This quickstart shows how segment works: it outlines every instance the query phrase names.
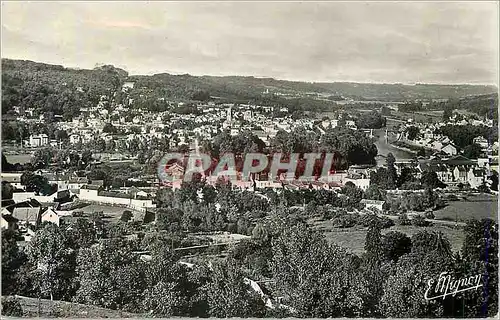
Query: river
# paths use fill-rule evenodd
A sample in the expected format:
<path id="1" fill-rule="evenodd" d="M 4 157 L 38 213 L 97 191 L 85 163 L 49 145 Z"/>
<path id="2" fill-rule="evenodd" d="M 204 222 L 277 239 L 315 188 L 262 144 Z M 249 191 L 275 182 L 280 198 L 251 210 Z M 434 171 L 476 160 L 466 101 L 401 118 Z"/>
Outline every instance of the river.
<path id="1" fill-rule="evenodd" d="M 378 155 L 387 156 L 387 154 L 392 153 L 397 160 L 408 159 L 414 158 L 414 154 L 397 148 L 386 142 L 385 137 L 385 128 L 380 129 L 374 129 L 373 132 L 374 137 L 376 140 L 374 143 L 378 150 Z M 389 132 L 389 136 L 388 141 L 395 141 L 397 138 L 396 134 Z M 377 161 L 377 165 L 385 165 L 385 159 L 378 156 Z"/>

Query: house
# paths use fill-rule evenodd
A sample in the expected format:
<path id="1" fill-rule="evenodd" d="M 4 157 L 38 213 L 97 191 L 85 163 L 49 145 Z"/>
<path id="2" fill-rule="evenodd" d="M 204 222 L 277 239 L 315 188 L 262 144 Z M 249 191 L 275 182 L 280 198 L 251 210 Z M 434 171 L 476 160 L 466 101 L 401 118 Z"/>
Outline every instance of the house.
<path id="1" fill-rule="evenodd" d="M 467 181 L 469 184 L 471 188 L 477 188 L 486 182 L 485 177 L 487 172 L 483 169 L 474 169 L 472 168 L 468 171 L 467 176 Z"/>
<path id="2" fill-rule="evenodd" d="M 165 170 L 166 175 L 171 177 L 172 182 L 173 181 L 177 180 L 181 180 L 184 174 L 184 167 L 183 167 L 176 162 L 167 168 Z"/>
<path id="3" fill-rule="evenodd" d="M 56 224 L 58 227 L 60 223 L 60 218 L 58 214 L 56 213 L 52 207 L 50 207 L 42 213 L 41 218 L 41 222 L 48 222 Z"/>
<path id="4" fill-rule="evenodd" d="M 81 140 L 81 138 L 79 134 L 71 134 L 69 138 L 70 140 L 70 144 L 76 144 L 80 142 Z"/>
<path id="5" fill-rule="evenodd" d="M 129 81 L 125 82 L 124 83 L 122 86 L 122 91 L 127 91 L 128 89 L 132 89 L 134 88 L 135 82 Z"/>
<path id="6" fill-rule="evenodd" d="M 26 225 L 30 224 L 35 226 L 39 224 L 40 218 L 41 206 L 39 202 L 33 199 L 32 199 L 17 203 L 2 209 L 2 215 L 6 214 L 10 214 L 19 221 L 19 224 Z"/>
<path id="7" fill-rule="evenodd" d="M 130 187 L 127 191 L 128 194 L 132 195 L 135 199 L 139 197 L 140 198 L 146 198 L 148 197 L 148 193 L 144 191 L 139 189 L 136 187 Z"/>
<path id="8" fill-rule="evenodd" d="M 463 165 L 459 165 L 458 167 L 457 165 L 453 171 L 454 181 L 460 183 L 464 183 L 464 184 L 468 182 L 468 170 Z"/>
<path id="9" fill-rule="evenodd" d="M 19 220 L 11 215 L 12 214 L 2 214 L 1 221 L 1 229 L 3 230 L 7 229 L 9 230 L 13 230 L 17 229 L 17 224 Z"/>
<path id="10" fill-rule="evenodd" d="M 439 162 L 434 162 L 436 163 L 419 163 L 417 167 L 417 170 L 418 168 L 420 174 L 425 171 L 435 172 L 439 180 L 443 182 L 444 183 L 448 183 L 453 181 L 453 173 L 449 168 L 448 166 L 444 164 Z"/>
<path id="11" fill-rule="evenodd" d="M 352 182 L 357 187 L 363 190 L 364 191 L 366 191 L 370 185 L 370 179 L 368 178 L 348 178 L 344 179 L 344 185 L 348 182 Z"/>
<path id="12" fill-rule="evenodd" d="M 486 139 L 482 136 L 479 136 L 473 139 L 473 141 L 474 143 L 479 145 L 484 150 L 488 148 L 489 144 L 488 145 L 488 140 Z"/>
<path id="13" fill-rule="evenodd" d="M 451 144 L 447 144 L 439 150 L 451 156 L 457 155 L 457 148 L 455 147 Z"/>
<path id="14" fill-rule="evenodd" d="M 39 135 L 30 135 L 29 140 L 29 145 L 32 147 L 46 146 L 49 142 L 48 137 L 46 134 L 41 134 Z"/>
<path id="15" fill-rule="evenodd" d="M 350 176 L 359 175 L 365 178 L 369 178 L 370 176 L 370 172 L 374 169 L 374 165 L 350 165 L 348 169 L 348 175 Z"/>
<path id="16" fill-rule="evenodd" d="M 385 202 L 386 201 L 373 200 L 367 199 L 363 199 L 362 198 L 361 203 L 364 204 L 366 209 L 370 209 L 374 208 L 380 211 L 383 211 L 383 206 Z"/>

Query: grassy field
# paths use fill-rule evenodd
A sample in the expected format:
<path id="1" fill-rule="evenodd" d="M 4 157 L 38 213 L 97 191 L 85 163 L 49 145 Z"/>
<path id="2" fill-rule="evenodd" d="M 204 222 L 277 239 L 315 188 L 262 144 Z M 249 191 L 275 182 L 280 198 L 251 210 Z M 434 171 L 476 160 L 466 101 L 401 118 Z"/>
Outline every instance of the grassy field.
<path id="1" fill-rule="evenodd" d="M 309 223 L 317 230 L 322 231 L 325 235 L 328 241 L 350 250 L 354 253 L 359 254 L 364 253 L 364 247 L 367 230 L 367 228 L 359 226 L 348 228 L 334 228 L 331 221 L 322 221 L 314 220 Z M 398 231 L 406 234 L 410 237 L 417 232 L 425 230 L 440 231 L 450 240 L 453 251 L 457 251 L 461 248 L 464 237 L 462 229 L 456 229 L 452 227 L 434 224 L 436 225 L 426 227 L 404 226 L 396 225 L 382 231 L 383 234 L 392 231 Z"/>
<path id="2" fill-rule="evenodd" d="M 62 301 L 53 301 L 46 299 L 40 299 L 40 306 L 38 300 L 39 299 L 17 296 L 20 301 L 23 311 L 25 317 L 35 317 L 39 316 L 45 318 L 53 317 L 76 318 L 136 318 L 141 317 L 141 315 L 124 312 L 87 305 L 80 304 Z"/>
<path id="3" fill-rule="evenodd" d="M 495 196 L 484 194 L 468 196 L 467 201 L 450 201 L 446 207 L 434 212 L 436 219 L 457 221 L 465 221 L 469 219 L 476 218 L 474 219 L 490 218 L 498 221 L 498 196 Z"/>
<path id="4" fill-rule="evenodd" d="M 5 154 L 6 158 L 9 163 L 13 164 L 17 163 L 24 164 L 31 161 L 31 154 L 10 154 L 12 155 Z"/>

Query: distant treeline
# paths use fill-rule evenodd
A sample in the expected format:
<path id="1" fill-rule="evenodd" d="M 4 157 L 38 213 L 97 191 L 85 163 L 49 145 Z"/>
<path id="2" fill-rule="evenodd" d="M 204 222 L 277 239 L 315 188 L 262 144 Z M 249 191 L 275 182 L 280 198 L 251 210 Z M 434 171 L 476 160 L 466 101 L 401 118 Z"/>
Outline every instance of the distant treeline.
<path id="1" fill-rule="evenodd" d="M 336 105 L 335 101 L 345 99 L 379 101 L 407 101 L 441 99 L 456 99 L 473 109 L 477 103 L 458 99 L 475 95 L 488 95 L 496 92 L 497 88 L 493 86 L 475 85 L 434 85 L 420 84 L 414 85 L 392 84 L 348 83 L 344 82 L 317 83 L 277 80 L 270 78 L 262 78 L 235 76 L 224 77 L 159 74 L 148 76 L 128 76 L 127 71 L 108 65 L 97 67 L 91 70 L 65 68 L 61 66 L 18 60 L 2 59 L 2 113 L 6 114 L 16 106 L 24 108 L 34 107 L 41 114 L 47 112 L 62 115 L 68 120 L 77 115 L 81 107 L 95 106 L 101 95 L 117 92 L 115 103 L 132 101 L 131 108 L 146 108 L 155 111 L 163 111 L 170 108 L 166 100 L 183 101 L 205 101 L 212 100 L 242 103 L 251 103 L 263 105 L 286 106 L 293 111 L 317 111 L 332 110 Z M 125 80 L 135 82 L 135 87 L 126 95 L 133 100 L 122 100 L 127 97 L 118 90 Z M 489 100 L 485 100 L 479 107 L 484 108 Z"/>

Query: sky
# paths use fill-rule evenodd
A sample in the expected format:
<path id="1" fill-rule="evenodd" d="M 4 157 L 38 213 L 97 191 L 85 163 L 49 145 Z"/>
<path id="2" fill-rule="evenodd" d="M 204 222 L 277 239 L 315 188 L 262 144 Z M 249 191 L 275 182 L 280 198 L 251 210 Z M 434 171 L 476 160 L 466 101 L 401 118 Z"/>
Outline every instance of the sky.
<path id="1" fill-rule="evenodd" d="M 202 75 L 240 75 L 315 82 L 331 82 L 335 81 L 399 83 L 455 83 L 498 84 L 499 19 L 497 2 L 309 2 L 154 2 L 2 2 L 1 19 L 2 26 L 1 49 L 3 58 L 24 59 L 79 68 L 93 68 L 99 64 L 112 64 L 134 74 L 168 73 Z"/>

